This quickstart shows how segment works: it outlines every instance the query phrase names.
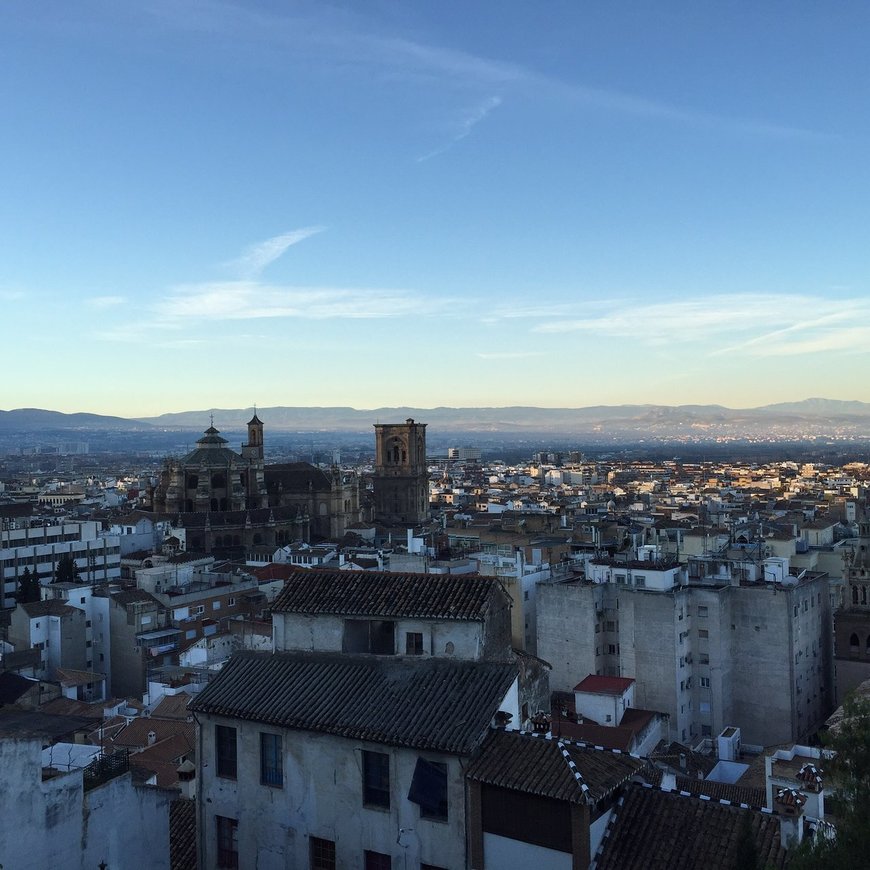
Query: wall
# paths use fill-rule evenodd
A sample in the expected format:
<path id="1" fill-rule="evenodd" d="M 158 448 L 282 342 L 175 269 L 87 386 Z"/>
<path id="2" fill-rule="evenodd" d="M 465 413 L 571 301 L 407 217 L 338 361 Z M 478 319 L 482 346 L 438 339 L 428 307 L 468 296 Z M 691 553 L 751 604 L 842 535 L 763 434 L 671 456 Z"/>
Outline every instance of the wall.
<path id="1" fill-rule="evenodd" d="M 462 769 L 458 757 L 367 743 L 311 732 L 284 731 L 251 722 L 227 721 L 238 729 L 238 780 L 216 777 L 214 740 L 216 717 L 201 717 L 200 841 L 204 867 L 216 867 L 216 815 L 238 819 L 239 853 L 243 856 L 261 855 L 259 866 L 251 859 L 247 866 L 309 867 L 309 835 L 336 841 L 338 866 L 359 867 L 365 849 L 391 854 L 396 867 L 418 867 L 421 862 L 454 868 L 465 867 L 465 793 Z M 418 806 L 406 799 L 417 760 L 419 756 L 448 764 L 448 822 L 421 818 Z M 362 806 L 362 749 L 387 753 L 390 758 L 390 810 Z M 260 731 L 283 734 L 283 789 L 260 784 Z"/>
<path id="2" fill-rule="evenodd" d="M 160 870 L 169 869 L 169 802 L 173 794 L 164 790 L 133 786 L 130 775 L 125 774 L 87 792 L 83 788 L 82 771 L 76 770 L 42 780 L 40 738 L 0 738 L 0 768 L 5 783 L 16 783 L 16 788 L 0 788 L 0 863 L 9 870 L 43 870 L 49 866 L 69 870 L 92 870 L 104 860 L 109 867 L 139 867 Z"/>
<path id="3" fill-rule="evenodd" d="M 482 658 L 484 623 L 471 621 L 431 621 L 396 619 L 395 628 L 396 654 L 405 654 L 405 636 L 407 632 L 420 632 L 424 634 L 423 643 L 424 656 L 433 655 L 439 656 L 450 655 L 456 658 L 475 660 Z M 345 617 L 322 614 L 314 616 L 290 613 L 274 613 L 273 618 L 274 651 L 323 651 L 341 652 Z M 446 653 L 447 643 L 453 643 L 453 653 Z"/>
<path id="4" fill-rule="evenodd" d="M 528 870 L 532 868 L 539 870 L 571 870 L 573 865 L 571 854 L 484 832 L 483 836 L 484 854 L 484 870 Z"/>
<path id="5" fill-rule="evenodd" d="M 573 583 L 541 583 L 537 590 L 537 621 L 538 655 L 552 666 L 550 674 L 550 688 L 555 691 L 571 691 L 586 675 L 596 673 L 597 665 L 595 653 L 596 638 L 595 627 L 596 621 L 595 602 L 602 597 L 601 589 L 590 584 Z"/>

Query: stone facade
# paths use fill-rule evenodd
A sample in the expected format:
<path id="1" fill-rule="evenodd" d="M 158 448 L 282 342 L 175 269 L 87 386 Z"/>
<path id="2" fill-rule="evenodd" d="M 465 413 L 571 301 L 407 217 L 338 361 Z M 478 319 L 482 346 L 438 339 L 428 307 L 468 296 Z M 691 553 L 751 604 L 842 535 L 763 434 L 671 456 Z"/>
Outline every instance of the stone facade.
<path id="1" fill-rule="evenodd" d="M 185 529 L 188 549 L 237 559 L 257 547 L 277 548 L 298 541 L 309 541 L 312 536 L 339 539 L 351 525 L 361 520 L 359 482 L 356 475 L 335 468 L 328 472 L 307 463 L 265 465 L 263 424 L 255 414 L 247 425 L 248 439 L 239 454 L 228 447 L 227 442 L 212 425 L 198 441 L 195 449 L 180 459 L 167 460 L 152 496 L 152 509 L 155 514 L 170 518 L 176 527 Z"/>
<path id="2" fill-rule="evenodd" d="M 409 417 L 404 424 L 375 424 L 376 448 L 375 470 L 373 479 L 375 515 L 377 521 L 389 525 L 417 525 L 423 522 L 428 514 L 428 476 L 426 458 L 426 424 L 419 424 Z"/>

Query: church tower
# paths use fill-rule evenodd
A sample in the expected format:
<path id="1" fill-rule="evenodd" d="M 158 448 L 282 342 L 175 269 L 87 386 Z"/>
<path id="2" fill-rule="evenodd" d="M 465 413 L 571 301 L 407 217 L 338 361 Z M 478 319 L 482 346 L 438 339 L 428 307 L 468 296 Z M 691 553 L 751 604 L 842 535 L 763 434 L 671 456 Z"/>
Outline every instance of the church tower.
<path id="1" fill-rule="evenodd" d="M 264 423 L 257 417 L 256 410 L 247 425 L 248 441 L 242 445 L 241 456 L 249 462 L 249 469 L 242 477 L 242 483 L 245 490 L 247 508 L 261 508 L 267 506 L 268 501 L 266 491 L 264 471 L 264 442 L 263 435 Z"/>
<path id="2" fill-rule="evenodd" d="M 246 444 L 242 446 L 242 456 L 246 458 L 253 459 L 263 460 L 264 456 L 263 427 L 264 425 L 257 415 L 255 410 L 253 417 L 247 424 L 248 440 Z"/>
<path id="3" fill-rule="evenodd" d="M 425 435 L 426 424 L 420 424 L 409 418 L 402 424 L 376 424 L 376 456 L 373 482 L 376 521 L 389 525 L 398 524 L 417 525 L 425 521 L 428 515 L 429 498 Z"/>

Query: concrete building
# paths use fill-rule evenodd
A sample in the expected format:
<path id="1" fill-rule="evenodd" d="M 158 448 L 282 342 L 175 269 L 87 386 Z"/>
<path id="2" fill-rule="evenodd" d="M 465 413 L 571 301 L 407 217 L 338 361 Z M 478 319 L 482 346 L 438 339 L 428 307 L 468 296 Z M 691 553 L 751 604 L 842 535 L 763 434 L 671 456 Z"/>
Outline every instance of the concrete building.
<path id="1" fill-rule="evenodd" d="M 299 568 L 290 574 L 272 608 L 275 651 L 315 651 L 412 657 L 416 660 L 439 657 L 473 660 L 508 660 L 512 659 L 510 633 L 510 601 L 501 586 L 491 579 L 473 575 L 400 574 L 387 572 L 306 570 Z"/>
<path id="2" fill-rule="evenodd" d="M 0 769 L 5 783 L 15 786 L 0 788 L 0 863 L 11 870 L 41 870 L 48 867 L 62 867 L 66 870 L 92 870 L 97 867 L 138 867 L 156 870 L 169 870 L 169 810 L 175 792 L 134 784 L 123 758 L 98 759 L 83 768 L 66 766 L 44 767 L 42 759 L 43 739 L 41 735 L 21 731 L 20 723 L 0 716 Z M 11 732 L 7 726 L 16 725 Z"/>
<path id="3" fill-rule="evenodd" d="M 40 669 L 38 675 L 41 679 L 54 679 L 57 669 L 90 670 L 86 656 L 86 616 L 85 611 L 66 604 L 59 600 L 52 599 L 18 605 L 11 614 L 9 640 L 18 651 L 35 649 L 40 651 Z"/>
<path id="4" fill-rule="evenodd" d="M 20 520 L 15 526 L 0 528 L 0 607 L 12 607 L 15 603 L 14 595 L 17 590 L 18 581 L 26 568 L 45 581 L 51 579 L 61 558 L 68 557 L 74 560 L 81 579 L 93 583 L 116 581 L 120 578 L 120 539 L 118 535 L 104 533 L 99 523 L 92 521 L 49 524 L 28 518 Z"/>
<path id="5" fill-rule="evenodd" d="M 552 688 L 569 692 L 586 673 L 636 678 L 636 700 L 640 707 L 670 714 L 670 737 L 685 743 L 719 734 L 726 725 L 739 725 L 747 743 L 766 745 L 796 740 L 818 731 L 832 707 L 831 619 L 827 577 L 823 574 L 760 573 L 754 580 L 742 580 L 722 561 L 717 572 L 693 582 L 679 582 L 682 572 L 652 571 L 609 562 L 595 582 L 584 578 L 538 585 L 538 654 L 554 667 L 550 677 Z M 662 579 L 668 575 L 674 580 L 668 589 Z M 641 569 L 644 585 L 634 582 Z"/>
<path id="6" fill-rule="evenodd" d="M 465 767 L 499 712 L 516 721 L 519 717 L 518 667 L 508 662 L 474 662 L 432 658 L 408 663 L 395 658 L 336 653 L 238 653 L 190 704 L 200 724 L 199 839 L 203 867 L 261 866 L 414 867 L 467 867 Z"/>

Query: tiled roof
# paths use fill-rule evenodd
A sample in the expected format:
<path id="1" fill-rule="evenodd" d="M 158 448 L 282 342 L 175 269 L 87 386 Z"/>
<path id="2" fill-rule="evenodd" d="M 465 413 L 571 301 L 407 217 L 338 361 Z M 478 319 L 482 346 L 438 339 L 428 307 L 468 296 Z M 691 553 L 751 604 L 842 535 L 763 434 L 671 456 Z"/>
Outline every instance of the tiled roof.
<path id="1" fill-rule="evenodd" d="M 66 668 L 57 668 L 55 673 L 58 681 L 63 687 L 69 687 L 86 685 L 101 682 L 106 680 L 106 675 L 91 671 Z"/>
<path id="2" fill-rule="evenodd" d="M 774 815 L 644 786 L 634 785 L 627 788 L 625 795 L 617 805 L 597 857 L 596 870 L 694 870 L 732 870 L 736 865 L 742 820 L 748 815 L 751 833 L 756 845 L 759 866 L 777 868 L 785 866 L 786 852 L 781 846 L 779 820 Z"/>
<path id="3" fill-rule="evenodd" d="M 238 652 L 191 702 L 191 711 L 256 721 L 292 729 L 319 731 L 355 739 L 465 754 L 474 750 L 518 673 L 515 664 L 432 659 L 411 663 L 402 659 L 322 653 L 264 653 Z"/>
<path id="4" fill-rule="evenodd" d="M 79 611 L 59 599 L 49 599 L 35 602 L 23 603 L 20 605 L 29 617 L 33 618 L 47 616 L 63 616 L 75 614 L 84 611 Z"/>
<path id="5" fill-rule="evenodd" d="M 519 732 L 495 730 L 491 732 L 466 771 L 467 779 L 499 787 L 575 803 L 595 801 L 610 793 L 646 765 L 644 760 L 624 753 L 602 750 L 576 744 L 571 741 Z"/>
<path id="6" fill-rule="evenodd" d="M 726 783 L 681 776 L 675 777 L 676 789 L 695 795 L 706 795 L 718 801 L 723 799 L 739 804 L 745 804 L 752 807 L 761 807 L 765 805 L 766 797 L 766 792 L 765 788 L 742 786 L 738 783 Z"/>
<path id="7" fill-rule="evenodd" d="M 183 692 L 175 695 L 165 695 L 160 702 L 152 711 L 152 718 L 174 719 L 187 720 L 189 715 L 187 708 L 191 695 Z"/>
<path id="8" fill-rule="evenodd" d="M 132 720 L 129 725 L 116 735 L 112 743 L 119 747 L 144 748 L 149 745 L 148 738 L 149 733 L 154 733 L 156 742 L 159 742 L 176 735 L 183 735 L 189 750 L 193 751 L 195 745 L 194 734 L 194 723 L 173 719 L 156 719 L 149 717 L 139 717 Z"/>
<path id="9" fill-rule="evenodd" d="M 316 491 L 331 491 L 332 483 L 330 476 L 321 469 L 306 462 L 289 463 L 272 464 L 264 466 L 264 478 L 267 490 L 271 494 L 276 493 L 282 490 L 289 494 L 294 493 L 306 492 L 310 489 Z"/>
<path id="10" fill-rule="evenodd" d="M 598 694 L 621 695 L 635 682 L 634 678 L 617 677 L 596 675 L 590 674 L 574 687 L 574 692 L 581 692 Z"/>
<path id="11" fill-rule="evenodd" d="M 170 863 L 171 870 L 196 870 L 197 865 L 196 834 L 196 803 L 194 799 L 179 798 L 170 803 L 169 811 Z"/>
<path id="12" fill-rule="evenodd" d="M 300 569 L 289 576 L 273 607 L 273 612 L 320 613 L 388 618 L 410 618 L 464 620 L 484 620 L 491 598 L 498 587 L 493 579 L 474 575 L 443 575 L 358 571 L 332 571 Z"/>

